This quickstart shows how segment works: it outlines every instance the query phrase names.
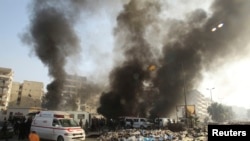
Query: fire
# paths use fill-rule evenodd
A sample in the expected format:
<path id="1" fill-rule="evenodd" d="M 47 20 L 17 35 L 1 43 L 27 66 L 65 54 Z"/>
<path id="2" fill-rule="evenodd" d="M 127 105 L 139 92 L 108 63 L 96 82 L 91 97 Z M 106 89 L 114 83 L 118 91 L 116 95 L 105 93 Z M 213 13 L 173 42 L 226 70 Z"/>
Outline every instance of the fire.
<path id="1" fill-rule="evenodd" d="M 156 70 L 156 66 L 154 65 L 150 65 L 148 68 L 149 71 L 153 71 Z"/>

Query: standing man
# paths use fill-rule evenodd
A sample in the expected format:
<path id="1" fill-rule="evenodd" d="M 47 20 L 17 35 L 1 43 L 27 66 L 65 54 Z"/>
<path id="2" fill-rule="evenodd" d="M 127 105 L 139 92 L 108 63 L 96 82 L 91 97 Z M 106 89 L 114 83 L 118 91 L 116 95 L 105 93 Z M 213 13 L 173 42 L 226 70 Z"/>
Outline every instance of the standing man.
<path id="1" fill-rule="evenodd" d="M 83 128 L 83 124 L 82 117 L 79 122 L 79 126 L 82 128 Z"/>
<path id="2" fill-rule="evenodd" d="M 6 141 L 8 141 L 8 133 L 7 135 L 8 130 L 7 132 L 8 128 L 7 129 L 8 125 L 6 118 L 4 118 L 4 121 L 3 126 L 1 130 L 2 130 L 3 136 L 5 140 Z"/>
<path id="3" fill-rule="evenodd" d="M 26 133 L 25 138 L 28 138 L 30 133 L 30 130 L 32 122 L 32 117 L 28 117 L 27 121 L 25 122 L 25 126 L 26 130 L 25 128 L 25 135 Z"/>
<path id="4" fill-rule="evenodd" d="M 18 139 L 19 140 L 24 140 L 25 138 L 25 132 L 26 128 L 25 119 L 24 116 L 21 120 L 21 122 L 19 126 Z"/>
<path id="5" fill-rule="evenodd" d="M 29 141 L 40 141 L 40 137 L 38 135 L 35 131 L 31 131 L 33 132 L 30 132 L 29 137 Z"/>

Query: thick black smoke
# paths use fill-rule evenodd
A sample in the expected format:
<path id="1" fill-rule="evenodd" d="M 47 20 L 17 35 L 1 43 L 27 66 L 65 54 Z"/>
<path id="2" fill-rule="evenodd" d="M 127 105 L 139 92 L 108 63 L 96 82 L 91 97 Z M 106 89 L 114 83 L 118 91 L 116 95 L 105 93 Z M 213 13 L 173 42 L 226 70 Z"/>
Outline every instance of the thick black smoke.
<path id="1" fill-rule="evenodd" d="M 54 79 L 51 83 L 46 86 L 48 91 L 45 98 L 46 102 L 46 108 L 51 109 L 58 109 L 61 102 L 62 96 L 62 91 L 66 74 L 65 69 L 66 62 L 69 57 L 75 55 L 79 55 L 80 49 L 79 40 L 74 30 L 74 26 L 76 21 L 79 17 L 79 5 L 75 4 L 76 1 L 58 1 L 40 0 L 36 0 L 30 5 L 31 11 L 30 22 L 30 26 L 28 31 L 22 38 L 24 42 L 30 45 L 32 49 L 39 58 L 48 69 L 49 75 Z"/>
<path id="2" fill-rule="evenodd" d="M 159 5 L 150 2 L 146 3 L 137 3 L 136 1 L 132 1 L 124 6 L 124 11 L 117 17 L 118 25 L 114 33 L 119 41 L 125 40 L 126 43 L 121 45 L 121 49 L 124 53 L 125 61 L 120 64 L 112 71 L 110 75 L 110 79 L 111 91 L 103 94 L 101 98 L 101 106 L 98 110 L 98 112 L 110 118 L 120 116 L 124 116 L 128 115 L 133 116 L 146 116 L 149 109 L 151 105 L 148 102 L 148 98 L 149 96 L 144 90 L 143 82 L 149 78 L 150 78 L 150 71 L 147 69 L 150 64 L 154 62 L 152 53 L 150 48 L 151 48 L 147 41 L 144 38 L 144 32 L 147 26 L 151 24 L 154 20 L 153 14 L 158 12 Z M 143 6 L 140 8 L 138 7 Z"/>
<path id="3" fill-rule="evenodd" d="M 250 5 L 250 1 L 242 0 L 216 0 L 211 7 L 212 16 L 201 9 L 197 9 L 187 15 L 186 20 L 167 19 L 167 23 L 162 23 L 157 20 L 158 15 L 160 11 L 151 9 L 159 9 L 159 5 L 154 1 L 150 3 L 137 1 L 130 1 L 124 8 L 124 10 L 117 19 L 118 25 L 116 29 L 116 34 L 118 41 L 125 40 L 122 48 L 124 55 L 125 61 L 117 66 L 110 74 L 110 81 L 111 91 L 103 94 L 100 101 L 101 105 L 97 111 L 108 117 L 112 117 L 126 115 L 147 115 L 147 112 L 151 112 L 151 116 L 160 116 L 169 114 L 181 100 L 184 105 L 184 93 L 188 94 L 188 90 L 196 89 L 202 78 L 202 70 L 219 68 L 221 64 L 241 56 L 246 50 L 249 34 L 249 17 L 248 10 Z M 158 21 L 163 31 L 166 31 L 165 36 L 162 41 L 163 45 L 162 52 L 163 57 L 159 57 L 159 63 L 155 78 L 152 78 L 150 74 L 144 67 L 151 63 L 155 59 L 151 53 L 152 48 L 145 39 L 145 33 L 148 27 Z M 142 82 L 149 79 L 152 80 L 159 93 L 154 97 L 144 97 L 145 91 L 142 88 Z M 167 30 L 163 27 L 168 26 Z M 211 30 L 216 27 L 215 31 Z M 141 97 L 143 102 L 140 101 Z"/>
<path id="4" fill-rule="evenodd" d="M 178 27 L 178 29 L 173 27 L 169 34 L 170 39 L 173 33 L 181 33 L 177 35 L 177 40 L 170 42 L 163 47 L 163 51 L 164 57 L 161 61 L 162 66 L 159 70 L 157 79 L 155 79 L 155 85 L 159 88 L 160 96 L 160 100 L 156 102 L 156 104 L 152 112 L 153 115 L 159 114 L 162 115 L 170 112 L 171 108 L 175 107 L 177 102 L 183 101 L 184 90 L 186 90 L 186 95 L 188 90 L 196 89 L 202 78 L 201 73 L 203 69 L 217 69 L 224 63 L 242 55 L 248 43 L 249 31 L 249 15 L 247 14 L 247 10 L 250 5 L 250 1 L 216 0 L 212 6 L 212 13 L 211 17 L 205 18 L 207 17 L 204 11 L 198 10 L 194 11 L 185 26 L 187 28 Z M 182 23 L 178 21 L 171 26 L 175 26 Z M 203 21 L 205 21 L 204 25 L 199 26 L 199 22 Z M 216 27 L 214 32 L 211 30 Z M 219 27 L 222 23 L 223 27 Z"/>

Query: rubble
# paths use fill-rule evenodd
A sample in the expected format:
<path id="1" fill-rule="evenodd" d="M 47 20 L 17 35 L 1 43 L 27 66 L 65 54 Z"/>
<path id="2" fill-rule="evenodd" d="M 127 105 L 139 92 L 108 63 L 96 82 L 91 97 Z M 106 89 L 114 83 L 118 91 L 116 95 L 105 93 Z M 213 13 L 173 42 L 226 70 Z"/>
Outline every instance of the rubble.
<path id="1" fill-rule="evenodd" d="M 156 129 L 152 130 L 140 129 L 123 129 L 115 131 L 107 132 L 104 133 L 99 136 L 98 141 L 207 141 L 207 131 L 202 130 L 198 130 L 194 128 L 195 129 L 188 129 L 184 131 L 176 132 L 171 131 L 167 129 Z"/>

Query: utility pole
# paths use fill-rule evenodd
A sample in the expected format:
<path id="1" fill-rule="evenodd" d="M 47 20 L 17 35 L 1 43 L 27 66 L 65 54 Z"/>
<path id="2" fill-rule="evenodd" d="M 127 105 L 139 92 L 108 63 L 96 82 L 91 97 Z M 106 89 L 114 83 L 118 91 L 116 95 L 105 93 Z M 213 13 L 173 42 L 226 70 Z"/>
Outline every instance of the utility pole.
<path id="1" fill-rule="evenodd" d="M 184 97 L 185 107 L 184 105 L 185 109 L 185 120 L 186 126 L 188 124 L 187 119 L 188 119 L 187 110 L 187 103 L 186 94 L 186 90 L 185 77 L 185 73 L 183 67 L 183 63 L 180 65 L 182 65 L 183 77 L 183 87 Z"/>
<path id="2" fill-rule="evenodd" d="M 212 113 L 211 118 L 212 118 L 214 114 L 214 111 L 212 106 L 213 102 L 212 97 L 212 90 L 215 89 L 214 87 L 212 88 L 208 88 L 206 89 L 210 91 L 211 103 L 211 115 Z"/>
<path id="3" fill-rule="evenodd" d="M 213 103 L 212 96 L 212 90 L 215 89 L 214 87 L 212 88 L 208 88 L 206 89 L 210 91 L 211 103 L 212 104 Z"/>

